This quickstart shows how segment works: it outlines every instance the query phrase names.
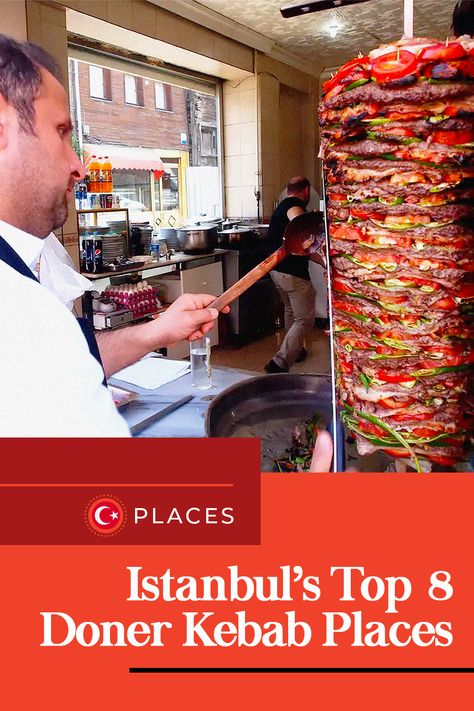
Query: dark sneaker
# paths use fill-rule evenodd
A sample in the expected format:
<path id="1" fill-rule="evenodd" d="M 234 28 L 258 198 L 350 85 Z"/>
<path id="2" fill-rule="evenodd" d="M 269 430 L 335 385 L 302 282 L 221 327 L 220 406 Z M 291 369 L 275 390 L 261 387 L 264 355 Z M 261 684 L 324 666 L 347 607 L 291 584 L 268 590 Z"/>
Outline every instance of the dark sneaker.
<path id="1" fill-rule="evenodd" d="M 327 317 L 326 319 L 322 318 L 316 317 L 314 323 L 314 327 L 318 329 L 324 330 L 328 330 L 329 328 L 329 320 Z"/>
<path id="2" fill-rule="evenodd" d="M 264 366 L 264 370 L 268 373 L 270 374 L 277 373 L 287 373 L 290 371 L 286 368 L 281 367 L 272 359 Z"/>
<path id="3" fill-rule="evenodd" d="M 308 355 L 308 353 L 307 351 L 303 346 L 295 362 L 298 363 L 304 362 L 306 359 Z"/>

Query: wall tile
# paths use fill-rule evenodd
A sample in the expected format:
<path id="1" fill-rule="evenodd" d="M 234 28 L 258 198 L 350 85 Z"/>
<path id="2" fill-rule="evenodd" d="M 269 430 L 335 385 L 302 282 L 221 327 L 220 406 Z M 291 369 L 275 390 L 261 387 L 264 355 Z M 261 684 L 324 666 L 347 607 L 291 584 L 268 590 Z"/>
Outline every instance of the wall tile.
<path id="1" fill-rule="evenodd" d="M 240 123 L 241 139 L 241 154 L 252 154 L 257 152 L 257 125 L 254 121 L 249 123 Z"/>
<path id="2" fill-rule="evenodd" d="M 225 192 L 225 215 L 233 217 L 243 217 L 242 208 L 242 189 L 235 187 L 228 187 Z"/>
<path id="3" fill-rule="evenodd" d="M 240 187 L 242 179 L 241 176 L 241 164 L 242 160 L 240 156 L 227 156 L 225 163 L 225 170 L 224 183 L 226 187 Z"/>
<path id="4" fill-rule="evenodd" d="M 228 126 L 224 126 L 224 150 L 226 158 L 229 156 L 241 156 L 241 129 L 240 125 L 230 125 Z"/>
<path id="5" fill-rule="evenodd" d="M 255 122 L 257 117 L 257 112 L 255 90 L 251 89 L 240 92 L 239 96 L 240 104 L 240 118 L 242 122 Z"/>
<path id="6" fill-rule="evenodd" d="M 241 177 L 242 185 L 253 186 L 257 186 L 258 182 L 257 168 L 257 156 L 255 152 L 254 154 L 242 155 L 241 160 Z"/>
<path id="7" fill-rule="evenodd" d="M 226 94 L 223 98 L 223 117 L 224 125 L 239 124 L 240 122 L 240 100 L 239 95 L 237 92 Z"/>
<path id="8" fill-rule="evenodd" d="M 254 186 L 250 187 L 244 186 L 242 189 L 241 199 L 242 201 L 242 217 L 256 217 L 257 213 L 257 207 L 256 198 L 254 192 Z"/>

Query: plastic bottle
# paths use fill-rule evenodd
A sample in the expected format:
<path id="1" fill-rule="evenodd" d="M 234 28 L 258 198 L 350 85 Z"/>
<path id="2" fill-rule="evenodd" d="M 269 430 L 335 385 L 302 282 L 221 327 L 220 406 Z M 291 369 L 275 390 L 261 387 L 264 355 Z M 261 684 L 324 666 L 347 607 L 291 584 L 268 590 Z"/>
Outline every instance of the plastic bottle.
<path id="1" fill-rule="evenodd" d="M 89 165 L 90 180 L 89 184 L 90 192 L 94 193 L 99 192 L 99 186 L 100 176 L 99 172 L 100 170 L 100 166 L 96 156 L 94 154 Z"/>
<path id="2" fill-rule="evenodd" d="M 159 261 L 159 257 L 160 251 L 159 249 L 160 241 L 159 237 L 158 232 L 154 231 L 152 233 L 151 240 L 150 253 L 153 258 L 157 261 Z"/>
<path id="3" fill-rule="evenodd" d="M 99 168 L 98 171 L 98 185 L 97 192 L 101 193 L 105 193 L 106 192 L 105 187 L 105 176 L 103 168 L 104 163 L 103 162 L 103 158 L 99 156 L 98 161 Z"/>
<path id="4" fill-rule="evenodd" d="M 104 161 L 102 165 L 101 171 L 103 178 L 102 184 L 105 186 L 103 192 L 108 193 L 112 193 L 113 189 L 112 174 L 112 166 L 111 162 L 107 156 L 105 156 Z"/>

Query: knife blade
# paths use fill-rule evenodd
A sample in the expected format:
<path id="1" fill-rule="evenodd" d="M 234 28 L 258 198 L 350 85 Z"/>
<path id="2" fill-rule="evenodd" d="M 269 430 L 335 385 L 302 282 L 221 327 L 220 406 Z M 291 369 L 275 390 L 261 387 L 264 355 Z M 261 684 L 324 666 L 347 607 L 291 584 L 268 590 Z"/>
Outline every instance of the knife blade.
<path id="1" fill-rule="evenodd" d="M 156 422 L 188 402 L 193 398 L 192 394 L 183 397 L 176 401 L 171 403 L 157 412 L 138 423 L 130 427 L 130 433 L 134 435 L 141 431 L 151 424 Z"/>

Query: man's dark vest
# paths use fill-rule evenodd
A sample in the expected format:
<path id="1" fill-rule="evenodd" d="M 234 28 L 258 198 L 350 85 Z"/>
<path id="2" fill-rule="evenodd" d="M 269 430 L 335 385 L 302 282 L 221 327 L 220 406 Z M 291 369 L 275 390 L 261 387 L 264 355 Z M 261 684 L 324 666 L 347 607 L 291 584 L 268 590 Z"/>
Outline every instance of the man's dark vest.
<path id="1" fill-rule="evenodd" d="M 39 280 L 7 242 L 0 236 L 0 261 L 4 262 L 20 274 L 26 277 L 34 280 L 39 283 Z M 90 352 L 98 361 L 103 369 L 98 346 L 91 323 L 86 319 L 77 317 L 77 321 L 87 342 Z M 105 375 L 104 373 L 104 384 L 106 384 Z"/>

